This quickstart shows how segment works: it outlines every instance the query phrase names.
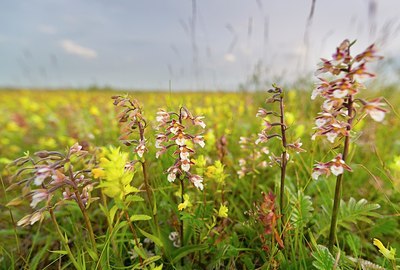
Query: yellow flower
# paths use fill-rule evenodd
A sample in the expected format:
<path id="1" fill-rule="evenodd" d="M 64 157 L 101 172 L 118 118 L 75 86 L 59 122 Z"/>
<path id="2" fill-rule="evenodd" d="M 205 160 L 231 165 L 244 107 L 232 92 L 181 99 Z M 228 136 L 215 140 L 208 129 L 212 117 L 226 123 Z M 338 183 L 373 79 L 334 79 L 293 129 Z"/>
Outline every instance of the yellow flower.
<path id="1" fill-rule="evenodd" d="M 384 257 L 390 260 L 395 260 L 396 249 L 392 248 L 390 248 L 390 250 L 385 247 L 379 239 L 374 238 L 373 243 L 374 245 L 378 247 L 380 252 L 384 255 Z"/>
<path id="2" fill-rule="evenodd" d="M 94 106 L 91 106 L 89 110 L 90 114 L 92 114 L 94 116 L 99 116 L 100 114 L 100 112 L 98 108 Z"/>
<path id="3" fill-rule="evenodd" d="M 105 171 L 101 168 L 94 168 L 96 169 L 92 169 L 92 173 L 94 178 L 96 179 L 101 178 L 105 176 Z"/>
<path id="4" fill-rule="evenodd" d="M 178 210 L 181 211 L 184 209 L 188 208 L 186 207 L 191 207 L 192 205 L 190 201 L 190 198 L 188 194 L 184 194 L 183 196 L 184 200 L 184 202 L 179 204 L 178 206 Z"/>
<path id="5" fill-rule="evenodd" d="M 219 211 L 218 212 L 218 216 L 222 218 L 227 218 L 228 216 L 228 207 L 224 206 L 226 205 L 221 204 L 220 207 Z"/>
<path id="6" fill-rule="evenodd" d="M 218 183 L 225 185 L 225 180 L 229 175 L 224 173 L 224 165 L 218 160 L 219 161 L 215 161 L 214 165 L 210 166 L 207 167 L 207 171 L 205 172 L 206 176 L 210 178 L 215 180 Z"/>
<path id="7" fill-rule="evenodd" d="M 131 186 L 131 182 L 134 175 L 134 170 L 126 170 L 125 166 L 128 162 L 128 154 L 121 152 L 119 148 L 110 147 L 109 149 L 105 150 L 105 157 L 100 158 L 100 167 L 104 170 L 102 179 L 98 187 L 103 189 L 104 194 L 112 198 L 117 199 L 123 199 L 127 195 L 131 193 L 136 193 L 140 191 L 135 187 Z M 102 173 L 96 171 L 94 172 L 98 175 Z"/>

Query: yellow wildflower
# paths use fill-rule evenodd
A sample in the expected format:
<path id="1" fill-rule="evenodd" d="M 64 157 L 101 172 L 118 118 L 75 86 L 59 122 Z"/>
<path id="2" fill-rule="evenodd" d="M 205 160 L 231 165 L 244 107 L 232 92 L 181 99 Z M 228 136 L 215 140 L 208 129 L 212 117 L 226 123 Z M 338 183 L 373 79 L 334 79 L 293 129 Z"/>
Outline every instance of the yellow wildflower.
<path id="1" fill-rule="evenodd" d="M 96 179 L 101 178 L 105 176 L 105 171 L 101 168 L 94 168 L 93 170 L 92 168 L 92 173 L 94 178 Z"/>
<path id="2" fill-rule="evenodd" d="M 188 194 L 184 194 L 184 196 L 183 194 L 184 202 L 179 204 L 178 206 L 178 210 L 181 211 L 184 209 L 185 209 L 192 206 L 192 203 L 190 202 L 190 198 Z"/>
<path id="3" fill-rule="evenodd" d="M 228 207 L 222 204 L 221 204 L 218 212 L 218 216 L 222 218 L 227 218 L 228 216 Z"/>
<path id="4" fill-rule="evenodd" d="M 380 252 L 384 255 L 384 257 L 390 260 L 395 260 L 396 249 L 392 248 L 390 248 L 390 250 L 385 247 L 379 239 L 374 238 L 373 243 L 374 245 L 378 247 Z"/>

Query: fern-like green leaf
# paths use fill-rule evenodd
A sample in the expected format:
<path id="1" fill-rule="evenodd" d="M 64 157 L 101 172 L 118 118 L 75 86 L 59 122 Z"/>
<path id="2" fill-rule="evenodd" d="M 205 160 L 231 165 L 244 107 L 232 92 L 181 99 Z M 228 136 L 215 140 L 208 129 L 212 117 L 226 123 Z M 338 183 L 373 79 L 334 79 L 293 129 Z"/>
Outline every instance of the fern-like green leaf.
<path id="1" fill-rule="evenodd" d="M 291 223 L 292 223 L 294 227 L 301 228 L 308 222 L 309 222 L 312 216 L 312 213 L 314 210 L 312 206 L 312 201 L 310 196 L 306 195 L 300 190 L 299 190 L 297 194 L 297 198 L 293 201 L 292 202 L 292 212 L 290 217 Z"/>
<path id="2" fill-rule="evenodd" d="M 312 254 L 313 258 L 315 259 L 312 264 L 318 270 L 328 270 L 333 269 L 333 268 L 335 264 L 335 260 L 334 258 L 328 249 L 328 248 L 322 245 L 317 245 L 316 249 Z M 340 268 L 335 268 L 338 269 Z"/>
<path id="3" fill-rule="evenodd" d="M 373 222 L 370 217 L 379 217 L 380 215 L 373 210 L 381 208 L 379 204 L 368 203 L 368 201 L 364 199 L 357 201 L 353 198 L 350 198 L 348 202 L 341 201 L 340 209 L 340 213 L 338 221 L 338 225 L 343 227 L 347 229 L 351 229 L 351 224 L 355 224 L 358 222 L 374 223 Z"/>

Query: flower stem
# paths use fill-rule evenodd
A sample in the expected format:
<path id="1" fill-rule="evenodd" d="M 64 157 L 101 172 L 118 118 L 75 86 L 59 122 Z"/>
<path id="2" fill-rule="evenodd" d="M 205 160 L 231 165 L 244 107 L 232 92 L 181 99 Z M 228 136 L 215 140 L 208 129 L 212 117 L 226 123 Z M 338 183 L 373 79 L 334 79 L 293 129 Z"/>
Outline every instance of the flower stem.
<path id="1" fill-rule="evenodd" d="M 97 251 L 96 242 L 92 226 L 85 206 L 81 198 L 79 193 L 76 191 L 75 190 L 75 195 L 80 209 L 83 215 L 85 221 L 86 227 L 88 230 L 91 243 L 95 253 L 96 253 L 97 256 Z"/>
<path id="2" fill-rule="evenodd" d="M 331 252 L 335 242 L 336 235 L 337 219 L 339 214 L 341 195 L 342 186 L 343 174 L 337 176 L 335 191 L 333 208 L 332 213 L 330 230 L 328 247 Z M 350 94 L 346 105 L 348 112 L 348 119 L 347 123 L 349 124 L 347 128 L 348 132 L 350 132 L 352 127 L 353 117 L 353 98 Z M 346 161 L 348 155 L 350 144 L 350 133 L 345 138 L 344 146 L 342 156 L 342 161 Z"/>
<path id="3" fill-rule="evenodd" d="M 184 230 L 184 224 L 183 220 L 180 220 L 180 234 L 181 246 L 183 246 Z M 182 178 L 180 179 L 181 187 L 181 203 L 184 203 L 184 182 Z"/>
<path id="4" fill-rule="evenodd" d="M 86 227 L 89 233 L 90 240 L 96 256 L 98 255 L 97 250 L 95 238 L 93 230 L 85 205 L 82 200 L 80 195 L 81 195 L 77 186 L 75 182 L 75 178 L 73 174 L 71 166 L 70 166 L 68 171 L 71 181 L 72 179 L 73 184 L 73 188 L 75 189 L 74 193 L 76 200 L 77 203 L 83 215 L 85 221 Z"/>
<path id="5" fill-rule="evenodd" d="M 287 158 L 287 154 L 286 149 L 287 145 L 286 134 L 286 127 L 284 119 L 284 107 L 283 96 L 283 92 L 281 92 L 281 95 L 279 103 L 280 105 L 280 121 L 281 133 L 282 143 L 283 149 L 281 159 L 281 169 L 280 190 L 280 212 L 282 223 L 282 228 L 281 233 L 283 233 L 284 219 L 284 200 L 285 180 L 286 174 Z"/>
<path id="6" fill-rule="evenodd" d="M 80 269 L 81 268 L 80 266 L 75 259 L 70 249 L 67 241 L 63 235 L 56 220 L 53 209 L 51 208 L 50 207 L 49 211 L 51 218 L 53 222 L 56 227 L 56 230 L 61 241 L 67 253 L 69 258 L 76 269 Z"/>
<path id="7" fill-rule="evenodd" d="M 140 248 L 139 242 L 138 240 L 136 231 L 131 221 L 130 222 L 129 212 L 128 214 L 127 210 L 123 210 L 125 215 L 125 217 L 129 225 L 129 226 L 134 238 L 135 244 L 138 247 L 136 248 Z M 138 255 L 141 267 L 143 267 L 143 258 L 139 255 Z"/>

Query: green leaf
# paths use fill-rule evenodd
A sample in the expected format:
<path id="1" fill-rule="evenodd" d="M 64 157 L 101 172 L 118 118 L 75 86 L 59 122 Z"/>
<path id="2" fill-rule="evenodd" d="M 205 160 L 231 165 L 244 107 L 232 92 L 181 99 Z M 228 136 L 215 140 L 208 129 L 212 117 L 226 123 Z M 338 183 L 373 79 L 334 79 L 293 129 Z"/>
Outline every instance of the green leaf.
<path id="1" fill-rule="evenodd" d="M 91 258 L 95 261 L 99 260 L 98 259 L 98 256 L 95 251 L 90 248 L 87 248 L 87 250 Z"/>
<path id="2" fill-rule="evenodd" d="M 357 201 L 353 198 L 350 198 L 348 202 L 341 201 L 339 218 L 338 219 L 338 225 L 343 227 L 347 229 L 351 229 L 351 224 L 356 224 L 359 222 L 373 223 L 371 217 L 380 217 L 380 215 L 373 211 L 380 208 L 380 204 L 373 204 L 364 199 Z"/>
<path id="3" fill-rule="evenodd" d="M 148 258 L 145 260 L 143 262 L 144 265 L 147 265 L 159 260 L 160 259 L 163 257 L 156 255 L 158 256 L 153 256 L 149 258 Z"/>
<path id="4" fill-rule="evenodd" d="M 208 245 L 204 244 L 200 245 L 197 245 L 185 246 L 178 249 L 175 256 L 172 261 L 174 263 L 178 261 L 189 254 L 206 249 L 207 249 Z"/>
<path id="5" fill-rule="evenodd" d="M 163 242 L 156 236 L 146 232 L 145 231 L 140 229 L 139 227 L 138 229 L 143 235 L 151 240 L 159 247 L 163 247 Z"/>
<path id="6" fill-rule="evenodd" d="M 141 202 L 145 200 L 141 197 L 137 195 L 128 195 L 125 199 L 125 203 L 134 202 Z"/>
<path id="7" fill-rule="evenodd" d="M 145 259 L 147 259 L 147 256 L 146 251 L 142 248 L 135 245 L 134 248 L 135 252 L 142 258 Z"/>
<path id="8" fill-rule="evenodd" d="M 112 224 L 114 220 L 115 216 L 116 213 L 119 208 L 117 207 L 119 206 L 114 205 L 110 210 L 109 215 L 111 225 Z"/>
<path id="9" fill-rule="evenodd" d="M 24 202 L 25 201 L 27 201 L 23 199 L 25 198 L 20 197 L 16 197 L 6 204 L 6 207 L 13 206 L 17 206 Z"/>
<path id="10" fill-rule="evenodd" d="M 49 251 L 52 253 L 64 255 L 67 255 L 69 253 L 67 251 L 63 250 L 56 250 L 52 251 Z"/>
<path id="11" fill-rule="evenodd" d="M 293 206 L 293 210 L 290 219 L 295 228 L 302 228 L 311 219 L 313 210 L 311 197 L 303 194 L 303 192 L 299 190 L 297 194 L 297 198 L 292 202 Z"/>
<path id="12" fill-rule="evenodd" d="M 151 268 L 149 269 L 154 270 L 162 270 L 163 268 L 163 264 L 162 264 L 158 266 L 151 266 Z"/>
<path id="13" fill-rule="evenodd" d="M 146 215 L 133 215 L 130 217 L 130 221 L 139 221 L 144 220 L 142 221 L 149 220 L 152 218 L 150 216 Z"/>
<path id="14" fill-rule="evenodd" d="M 317 245 L 316 249 L 312 254 L 313 258 L 315 259 L 312 264 L 316 269 L 321 270 L 326 270 L 333 269 L 333 268 L 335 264 L 335 260 L 331 253 L 330 252 L 326 247 L 321 245 Z M 335 268 L 338 269 L 340 268 Z"/>

